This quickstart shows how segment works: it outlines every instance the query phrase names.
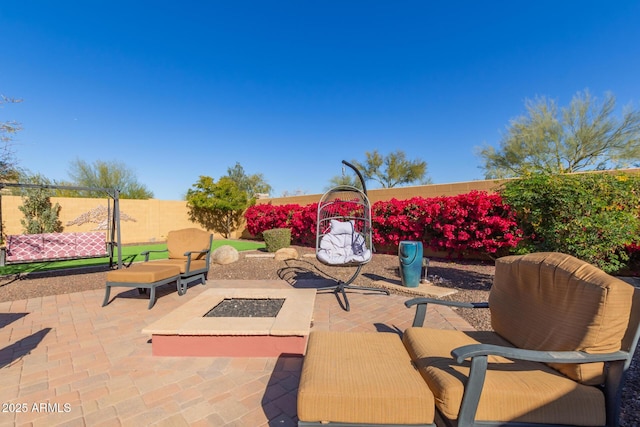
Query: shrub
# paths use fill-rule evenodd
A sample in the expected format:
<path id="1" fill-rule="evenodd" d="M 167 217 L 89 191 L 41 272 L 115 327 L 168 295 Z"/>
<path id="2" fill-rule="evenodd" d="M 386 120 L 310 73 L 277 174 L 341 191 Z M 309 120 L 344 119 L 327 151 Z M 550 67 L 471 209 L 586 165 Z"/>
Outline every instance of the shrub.
<path id="1" fill-rule="evenodd" d="M 268 252 L 275 252 L 280 249 L 285 248 L 290 246 L 291 242 L 291 230 L 287 228 L 277 228 L 273 229 L 266 230 L 262 232 L 263 238 L 265 242 L 266 248 Z"/>
<path id="2" fill-rule="evenodd" d="M 401 201 L 395 199 L 377 202 L 372 207 L 373 243 L 380 247 L 389 247 L 396 250 L 400 240 L 409 240 L 422 241 L 427 247 L 452 254 L 478 253 L 495 254 L 515 247 L 521 238 L 521 233 L 516 224 L 514 213 L 502 201 L 500 195 L 481 192 L 472 192 L 467 194 L 451 197 L 425 198 L 414 198 Z M 291 204 L 282 206 L 258 205 L 249 208 L 245 214 L 248 231 L 254 235 L 258 235 L 271 228 L 285 227 L 290 229 L 293 241 L 298 244 L 307 245 L 314 245 L 317 225 L 317 202 L 304 206 Z"/>
<path id="3" fill-rule="evenodd" d="M 287 227 L 287 221 L 291 212 L 300 209 L 300 205 L 295 204 L 291 204 L 275 206 L 268 204 L 262 204 L 249 207 L 245 212 L 245 216 L 247 229 L 253 236 L 260 236 L 263 231 L 275 228 Z"/>
<path id="4" fill-rule="evenodd" d="M 624 267 L 629 259 L 627 248 L 635 242 L 639 242 L 640 221 L 638 217 L 640 202 L 640 177 L 624 175 L 598 174 L 578 174 L 574 175 L 535 175 L 506 183 L 500 191 L 507 203 L 517 212 L 518 223 L 523 230 L 525 238 L 519 248 L 521 252 L 542 251 L 557 251 L 570 254 L 595 265 L 608 272 L 614 272 Z"/>
<path id="5" fill-rule="evenodd" d="M 23 204 L 17 208 L 24 214 L 24 219 L 19 220 L 25 234 L 37 234 L 44 233 L 63 232 L 63 227 L 58 215 L 62 207 L 57 203 L 54 206 L 51 202 L 48 189 L 42 188 L 25 189 L 22 198 Z"/>
<path id="6" fill-rule="evenodd" d="M 515 215 L 508 206 L 503 203 L 500 195 L 474 191 L 469 193 L 450 197 L 422 198 L 418 197 L 402 201 L 394 199 L 384 202 L 374 203 L 373 211 L 374 243 L 384 246 L 390 245 L 395 248 L 401 240 L 410 240 L 421 241 L 432 250 L 447 252 L 450 256 L 456 254 L 460 256 L 471 253 L 496 254 L 515 247 L 521 239 L 521 233 L 516 224 Z"/>

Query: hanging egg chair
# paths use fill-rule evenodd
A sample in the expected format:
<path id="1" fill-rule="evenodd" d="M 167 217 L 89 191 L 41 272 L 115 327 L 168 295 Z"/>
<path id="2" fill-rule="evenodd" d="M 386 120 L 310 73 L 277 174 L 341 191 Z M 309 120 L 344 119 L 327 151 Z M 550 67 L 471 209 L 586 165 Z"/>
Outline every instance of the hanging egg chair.
<path id="1" fill-rule="evenodd" d="M 361 174 L 356 167 L 345 161 L 341 161 L 344 165 L 353 169 L 359 179 L 362 186 L 362 190 L 354 186 L 346 185 L 340 185 L 330 189 L 322 197 L 318 205 L 316 241 L 316 258 L 323 264 L 333 267 L 348 267 L 355 268 L 353 275 L 346 281 L 337 280 L 335 285 L 321 288 L 317 291 L 333 291 L 339 303 L 344 310 L 350 311 L 350 304 L 347 296 L 346 289 L 390 294 L 386 289 L 357 286 L 352 285 L 360 273 L 363 266 L 371 260 L 373 255 L 371 209 L 370 203 L 367 196 L 365 182 Z"/>

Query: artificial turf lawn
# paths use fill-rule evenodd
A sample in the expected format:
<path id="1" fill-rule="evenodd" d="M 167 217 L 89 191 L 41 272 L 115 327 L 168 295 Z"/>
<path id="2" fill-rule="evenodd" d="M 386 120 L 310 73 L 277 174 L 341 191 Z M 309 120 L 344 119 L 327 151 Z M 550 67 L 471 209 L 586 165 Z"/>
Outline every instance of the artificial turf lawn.
<path id="1" fill-rule="evenodd" d="M 70 268 L 99 266 L 106 265 L 110 262 L 108 257 L 103 257 L 99 258 L 82 259 L 59 261 L 51 261 L 8 265 L 4 267 L 0 267 L 0 275 L 7 275 Z M 145 251 L 162 251 L 167 249 L 166 244 L 154 244 L 148 245 L 122 246 L 122 258 L 124 263 L 128 264 L 132 262 L 144 261 L 144 257 L 139 254 Z M 232 246 L 239 251 L 243 251 L 259 249 L 265 247 L 264 242 L 258 242 L 242 240 L 214 240 L 212 244 L 212 251 L 221 246 L 226 245 Z M 150 252 L 150 260 L 167 258 L 167 252 Z M 117 251 L 114 254 L 114 262 L 117 262 Z"/>

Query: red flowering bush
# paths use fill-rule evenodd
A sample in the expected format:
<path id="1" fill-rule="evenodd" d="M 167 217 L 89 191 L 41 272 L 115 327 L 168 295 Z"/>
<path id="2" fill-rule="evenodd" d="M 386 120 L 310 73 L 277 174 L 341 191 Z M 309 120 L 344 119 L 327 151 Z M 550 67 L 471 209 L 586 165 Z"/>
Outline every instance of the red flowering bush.
<path id="1" fill-rule="evenodd" d="M 318 203 L 313 203 L 302 207 L 299 205 L 289 213 L 288 225 L 291 229 L 292 233 L 292 241 L 298 244 L 306 246 L 315 246 L 315 239 L 317 223 L 317 213 Z"/>
<path id="2" fill-rule="evenodd" d="M 268 204 L 259 204 L 249 207 L 244 213 L 247 229 L 253 236 L 260 236 L 263 231 L 275 228 L 289 228 L 287 223 L 290 212 L 300 208 L 300 206 L 296 204 L 291 204 L 275 206 Z"/>
<path id="3" fill-rule="evenodd" d="M 245 213 L 246 226 L 248 231 L 255 236 L 260 236 L 261 233 L 269 229 L 280 228 L 289 228 L 291 232 L 292 243 L 309 246 L 315 244 L 317 203 L 313 203 L 303 207 L 297 204 L 290 204 L 275 206 L 267 204 L 255 205 L 248 208 Z"/>
<path id="4" fill-rule="evenodd" d="M 521 232 L 516 225 L 514 214 L 509 207 L 503 203 L 500 195 L 474 191 L 470 193 L 451 197 L 423 198 L 418 197 L 406 200 L 395 200 L 376 202 L 372 208 L 373 244 L 385 247 L 397 247 L 401 240 L 422 241 L 426 247 L 439 251 L 462 255 L 469 252 L 494 254 L 501 249 L 514 248 L 521 239 Z M 291 229 L 292 241 L 298 244 L 313 245 L 315 241 L 318 205 L 316 203 L 305 206 L 293 204 L 277 206 L 267 205 L 256 205 L 249 208 L 245 214 L 248 231 L 255 236 L 268 229 L 285 227 Z"/>
<path id="5" fill-rule="evenodd" d="M 401 240 L 411 240 L 422 241 L 425 246 L 437 251 L 444 251 L 450 254 L 481 253 L 493 254 L 504 248 L 515 248 L 521 239 L 521 233 L 516 224 L 514 214 L 508 206 L 502 203 L 500 195 L 475 191 L 451 197 L 417 198 L 401 201 L 394 199 L 387 202 L 376 202 L 373 207 L 374 243 L 382 245 L 390 245 L 397 247 Z"/>

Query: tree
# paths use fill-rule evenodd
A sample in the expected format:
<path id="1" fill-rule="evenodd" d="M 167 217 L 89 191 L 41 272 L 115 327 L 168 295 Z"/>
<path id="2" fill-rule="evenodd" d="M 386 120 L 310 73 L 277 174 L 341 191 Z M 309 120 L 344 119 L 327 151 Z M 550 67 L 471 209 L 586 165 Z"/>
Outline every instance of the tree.
<path id="1" fill-rule="evenodd" d="M 247 199 L 254 199 L 258 193 L 269 193 L 272 191 L 272 187 L 266 182 L 262 174 L 257 174 L 247 175 L 239 162 L 236 162 L 235 166 L 227 168 L 227 175 L 231 180 L 235 182 L 239 190 L 244 191 L 247 195 Z"/>
<path id="2" fill-rule="evenodd" d="M 246 191 L 240 189 L 235 181 L 228 177 L 221 177 L 217 183 L 210 177 L 201 175 L 199 179 L 187 192 L 186 196 L 190 219 L 198 223 L 208 230 L 212 230 L 221 233 L 225 238 L 229 238 L 232 231 L 236 230 L 242 218 L 242 214 L 249 204 L 249 200 Z"/>
<path id="3" fill-rule="evenodd" d="M 17 160 L 12 149 L 12 145 L 14 134 L 22 129 L 20 123 L 13 121 L 2 121 L 0 124 L 0 180 L 4 181 L 17 179 L 19 172 L 17 164 Z M 9 98 L 3 95 L 0 95 L 0 107 L 5 104 L 19 103 L 23 101 L 20 99 Z"/>
<path id="4" fill-rule="evenodd" d="M 615 97 L 609 93 L 605 94 L 604 100 L 600 102 L 587 91 L 574 95 L 569 106 L 559 109 L 555 101 L 543 97 L 525 101 L 525 106 L 527 113 L 511 121 L 506 133 L 502 138 L 499 149 L 489 146 L 480 149 L 478 153 L 484 162 L 485 177 L 489 179 L 525 176 L 530 173 L 545 173 L 549 174 L 568 173 L 585 170 L 598 170 L 624 167 L 640 159 L 640 112 L 634 110 L 629 106 L 623 110 L 621 119 L 614 117 Z"/>
<path id="5" fill-rule="evenodd" d="M 374 180 L 381 184 L 383 188 L 391 188 L 400 185 L 404 185 L 419 182 L 426 184 L 431 182 L 429 178 L 425 178 L 427 167 L 427 163 L 419 159 L 413 160 L 407 160 L 404 151 L 397 150 L 384 157 L 379 154 L 376 149 L 372 152 L 366 152 L 366 161 L 363 163 L 356 161 L 351 162 L 360 170 L 366 180 Z"/>
<path id="6" fill-rule="evenodd" d="M 116 161 L 104 161 L 98 160 L 91 164 L 83 160 L 77 159 L 71 162 L 68 173 L 72 181 L 71 185 L 88 187 L 115 188 L 120 191 L 120 198 L 127 199 L 148 199 L 153 197 L 153 193 L 142 184 L 138 182 L 134 172 L 127 166 L 123 163 Z"/>
<path id="7" fill-rule="evenodd" d="M 356 175 L 350 175 L 344 174 L 346 175 L 337 175 L 331 178 L 329 182 L 329 187 L 324 189 L 328 191 L 331 188 L 339 186 L 351 186 L 362 190 L 362 185 L 359 179 Z"/>
<path id="8" fill-rule="evenodd" d="M 25 234 L 35 234 L 57 232 L 61 232 L 63 229 L 61 221 L 59 219 L 59 213 L 61 208 L 59 204 L 51 205 L 49 190 L 42 188 L 28 188 L 22 190 L 23 194 L 23 205 L 19 206 L 19 210 L 23 213 L 25 218 L 20 221 Z M 50 184 L 50 182 L 40 175 L 36 175 L 26 180 L 30 183 L 44 185 Z"/>

